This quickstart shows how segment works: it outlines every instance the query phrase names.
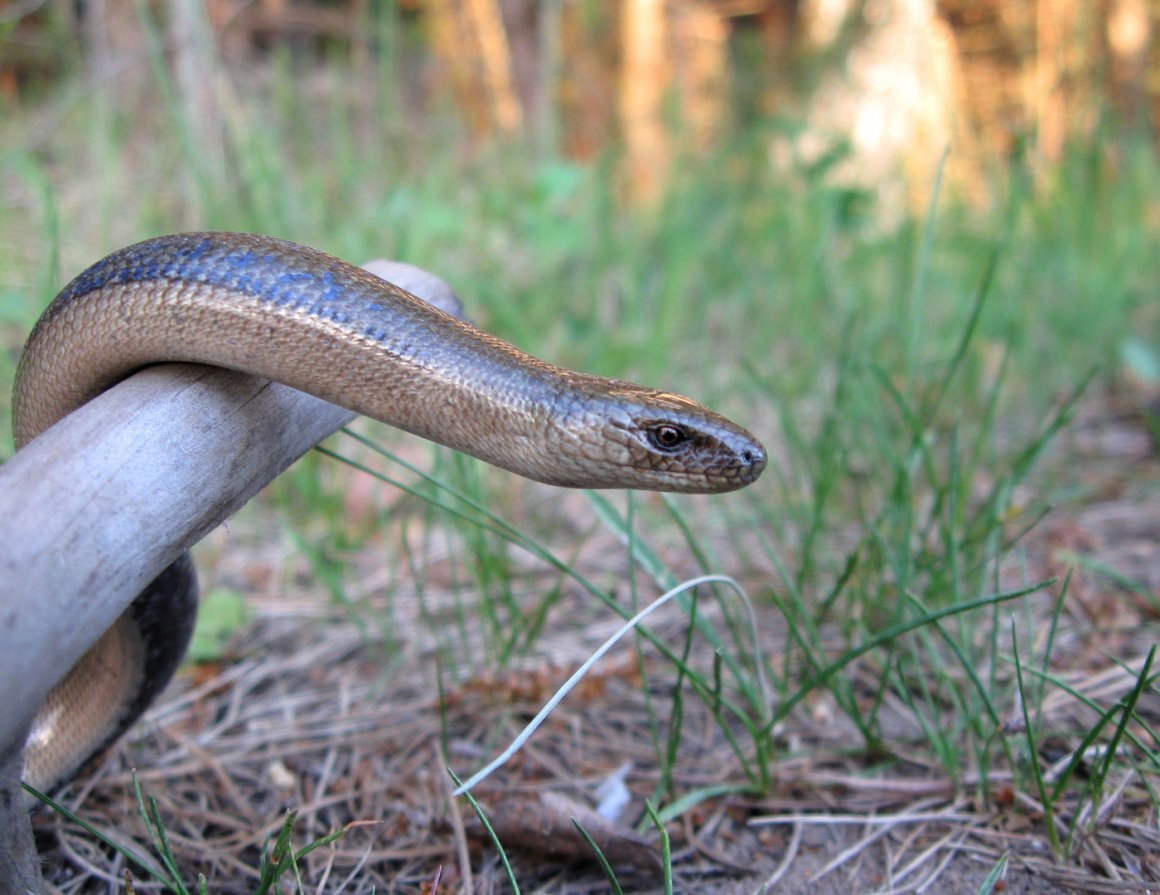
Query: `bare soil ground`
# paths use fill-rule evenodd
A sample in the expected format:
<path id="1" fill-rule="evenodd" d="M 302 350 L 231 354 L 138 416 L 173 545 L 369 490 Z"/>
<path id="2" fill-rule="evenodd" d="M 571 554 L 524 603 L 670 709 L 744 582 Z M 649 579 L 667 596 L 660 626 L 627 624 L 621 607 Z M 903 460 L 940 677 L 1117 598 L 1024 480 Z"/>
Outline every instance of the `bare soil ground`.
<path id="1" fill-rule="evenodd" d="M 107 835 L 148 854 L 130 768 L 157 805 L 188 885 L 204 872 L 214 894 L 254 892 L 261 848 L 295 810 L 294 840 L 300 845 L 345 826 L 346 835 L 302 859 L 305 892 L 508 892 L 502 868 L 467 804 L 451 796 L 445 764 L 468 774 L 500 750 L 563 679 L 617 624 L 610 613 L 573 594 L 551 616 L 574 626 L 545 633 L 535 656 L 498 672 L 481 657 L 469 670 L 440 668 L 441 626 L 455 627 L 462 608 L 429 590 L 421 601 L 400 584 L 390 597 L 390 625 L 374 631 L 333 606 L 301 566 L 286 571 L 286 544 L 263 542 L 238 552 L 239 533 L 217 535 L 206 553 L 218 576 L 254 593 L 256 619 L 229 661 L 198 669 L 180 679 L 137 731 L 76 784 L 66 803 Z M 851 728 L 822 697 L 803 708 L 781 732 L 775 787 L 763 800 L 734 794 L 706 800 L 670 824 L 676 892 L 743 893 L 976 892 L 1002 855 L 1009 859 L 997 892 L 1160 892 L 1160 834 L 1153 809 L 1139 780 L 1123 780 L 1099 829 L 1068 864 L 1051 859 L 1034 799 L 992 777 L 1000 806 L 977 805 L 973 786 L 956 787 L 919 752 L 908 757 L 905 712 L 899 711 L 897 749 L 883 770 L 849 748 L 858 741 Z M 671 711 L 671 674 L 626 647 L 613 651 L 516 758 L 475 792 L 511 853 L 524 892 L 603 893 L 609 886 L 572 830 L 571 816 L 582 816 L 617 868 L 626 892 L 662 892 L 655 830 L 635 827 L 659 782 L 651 716 Z M 1137 417 L 1104 406 L 1071 427 L 1053 460 L 1082 491 L 1082 498 L 1058 509 L 1033 534 L 1022 554 L 1030 578 L 1075 571 L 1057 654 L 1076 687 L 1108 704 L 1126 691 L 1156 635 L 1160 571 L 1160 469 L 1155 444 Z M 120 892 L 128 875 L 138 893 L 157 890 L 147 876 L 61 818 L 42 810 L 34 820 L 49 879 L 62 892 Z M 741 780 L 736 759 L 703 705 L 686 699 L 682 745 L 673 783 L 677 793 Z M 602 831 L 591 812 L 597 785 L 623 769 L 632 798 L 620 822 Z M 1061 721 L 1082 710 L 1075 700 L 1056 698 L 1048 707 Z M 675 612 L 655 628 L 680 645 L 682 630 Z M 384 589 L 369 559 L 361 572 L 367 594 Z M 1144 586 L 1149 600 L 1100 569 L 1113 571 Z M 770 652 L 785 640 L 774 619 L 768 619 Z M 1160 722 L 1160 707 L 1151 693 L 1142 712 Z"/>

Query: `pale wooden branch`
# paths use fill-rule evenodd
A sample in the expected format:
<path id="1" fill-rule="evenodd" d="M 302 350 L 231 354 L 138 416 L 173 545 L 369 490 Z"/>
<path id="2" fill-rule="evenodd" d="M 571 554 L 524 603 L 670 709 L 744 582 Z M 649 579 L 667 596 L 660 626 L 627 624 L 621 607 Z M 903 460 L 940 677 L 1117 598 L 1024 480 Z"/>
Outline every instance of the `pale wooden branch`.
<path id="1" fill-rule="evenodd" d="M 299 392 L 247 376 L 206 367 L 169 365 L 147 369 L 95 399 L 29 444 L 0 469 L 0 706 L 0 755 L 22 746 L 15 741 L 52 687 L 116 619 L 136 594 L 179 554 L 219 524 L 299 456 L 352 417 L 351 413 Z"/>
<path id="2" fill-rule="evenodd" d="M 20 752 L 15 752 L 7 756 L 0 756 L 0 891 L 23 894 L 41 893 L 44 889 L 28 817 L 28 809 L 19 784 L 22 762 Z"/>
<path id="3" fill-rule="evenodd" d="M 22 747 L 32 718 L 48 692 L 124 610 L 143 587 L 184 550 L 223 521 L 308 449 L 354 417 L 351 412 L 284 386 L 234 372 L 194 365 L 163 365 L 144 370 L 93 400 L 25 446 L 0 468 L 0 707 L 0 849 L 9 856 L 0 862 L 0 891 L 28 892 L 27 879 L 38 879 L 18 777 Z M 454 306 L 459 300 L 445 284 L 420 271 L 401 285 L 432 296 L 433 303 Z M 397 282 L 407 278 L 407 268 L 374 268 Z"/>

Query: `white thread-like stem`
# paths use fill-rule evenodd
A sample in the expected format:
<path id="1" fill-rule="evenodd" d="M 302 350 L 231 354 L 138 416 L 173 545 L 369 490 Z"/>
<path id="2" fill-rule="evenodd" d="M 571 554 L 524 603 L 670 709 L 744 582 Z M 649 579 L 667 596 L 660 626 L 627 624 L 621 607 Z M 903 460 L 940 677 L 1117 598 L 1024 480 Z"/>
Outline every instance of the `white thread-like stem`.
<path id="1" fill-rule="evenodd" d="M 739 584 L 730 577 L 722 575 L 705 575 L 683 582 L 659 597 L 628 620 L 595 651 L 569 678 L 555 693 L 505 750 L 482 769 L 458 786 L 452 793 L 457 796 L 468 792 L 515 755 L 556 707 L 604 655 L 624 636 L 649 615 L 679 595 L 705 584 L 723 584 L 731 588 L 741 596 L 744 603 L 748 606 L 749 602 Z M 760 670 L 760 658 L 756 657 L 764 702 L 764 675 Z"/>

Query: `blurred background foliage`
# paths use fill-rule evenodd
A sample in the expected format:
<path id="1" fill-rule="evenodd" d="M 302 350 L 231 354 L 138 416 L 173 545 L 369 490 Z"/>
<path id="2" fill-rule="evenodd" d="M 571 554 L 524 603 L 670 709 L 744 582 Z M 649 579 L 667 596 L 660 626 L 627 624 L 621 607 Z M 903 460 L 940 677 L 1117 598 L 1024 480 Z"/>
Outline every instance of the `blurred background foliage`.
<path id="1" fill-rule="evenodd" d="M 688 154 L 703 155 L 754 123 L 778 123 L 766 145 L 773 164 L 829 166 L 838 180 L 910 209 L 924 209 L 943 151 L 951 147 L 946 180 L 950 194 L 976 205 L 994 200 L 994 179 L 1018 159 L 1040 169 L 1060 164 L 1069 145 L 1101 139 L 1110 123 L 1126 135 L 1151 136 L 1160 122 L 1160 71 L 1154 51 L 1160 12 L 1146 0 L 500 0 L 7 0 L 0 8 L 0 96 L 8 113 L 77 74 L 94 88 L 128 82 L 158 50 L 172 71 L 172 86 L 203 152 L 226 153 L 234 106 L 271 60 L 296 71 L 341 60 L 344 79 L 365 121 L 387 114 L 399 129 L 427 131 L 448 107 L 474 146 L 495 136 L 519 137 L 551 155 L 586 162 L 622 146 L 621 187 L 636 200 L 656 200 Z"/>

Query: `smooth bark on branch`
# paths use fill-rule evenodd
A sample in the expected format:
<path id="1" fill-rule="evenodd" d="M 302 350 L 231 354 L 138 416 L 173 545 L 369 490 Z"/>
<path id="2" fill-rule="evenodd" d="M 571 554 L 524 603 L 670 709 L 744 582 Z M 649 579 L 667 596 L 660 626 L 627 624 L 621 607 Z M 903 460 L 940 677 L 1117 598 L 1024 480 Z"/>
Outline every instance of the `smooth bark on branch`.
<path id="1" fill-rule="evenodd" d="M 0 892 L 41 891 L 28 880 L 40 880 L 19 778 L 28 726 L 46 695 L 154 577 L 178 555 L 226 519 L 306 451 L 354 417 L 352 412 L 293 389 L 251 376 L 206 366 L 169 364 L 147 368 L 94 399 L 33 440 L 0 467 L 0 715 Z M 444 282 L 422 270 L 393 262 L 370 262 L 368 268 L 453 313 L 462 313 L 458 297 Z"/>
<path id="2" fill-rule="evenodd" d="M 0 891 L 25 895 L 44 891 L 30 825 L 28 819 L 28 808 L 19 784 L 22 761 L 20 753 L 16 752 L 6 757 L 0 757 Z"/>
<path id="3" fill-rule="evenodd" d="M 21 749 L 26 726 L 48 692 L 121 613 L 136 594 L 184 550 L 217 526 L 294 460 L 353 416 L 350 412 L 291 389 L 237 373 L 191 365 L 166 365 L 147 369 L 95 399 L 29 444 L 0 468 L 0 706 L 0 757 Z"/>

